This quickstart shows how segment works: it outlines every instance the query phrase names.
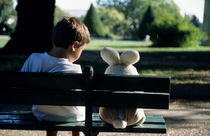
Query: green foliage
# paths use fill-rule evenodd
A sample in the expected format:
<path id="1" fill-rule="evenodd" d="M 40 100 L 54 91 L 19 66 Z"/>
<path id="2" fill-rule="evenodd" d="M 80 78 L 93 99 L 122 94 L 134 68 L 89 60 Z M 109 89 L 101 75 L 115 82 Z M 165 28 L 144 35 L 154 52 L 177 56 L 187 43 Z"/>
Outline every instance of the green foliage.
<path id="1" fill-rule="evenodd" d="M 198 46 L 202 37 L 202 33 L 199 28 L 195 27 L 191 22 L 190 24 L 190 20 L 186 17 L 185 18 L 180 15 L 179 14 L 175 15 L 171 13 L 159 8 L 157 8 L 155 17 L 155 21 L 152 23 L 149 31 L 150 31 L 151 38 L 154 43 L 154 46 L 159 47 L 194 47 Z"/>
<path id="2" fill-rule="evenodd" d="M 131 24 L 130 31 L 129 31 L 132 38 L 130 39 L 138 39 L 138 35 L 137 32 L 138 34 L 139 25 L 142 19 L 144 14 L 146 11 L 149 4 L 149 1 L 147 0 L 130 0 L 130 2 L 128 4 L 124 13 L 127 19 L 131 21 L 132 22 Z"/>
<path id="3" fill-rule="evenodd" d="M 149 5 L 152 5 L 154 7 L 158 7 L 163 8 L 167 11 L 173 13 L 174 15 L 178 15 L 176 14 L 179 13 L 178 7 L 176 5 L 172 0 L 97 0 L 98 4 L 104 6 L 109 9 L 111 8 L 115 8 L 119 11 L 123 13 L 125 15 L 125 19 L 131 22 L 129 29 L 128 31 L 127 29 L 126 37 L 131 37 L 127 39 L 139 39 L 139 25 L 140 25 L 144 15 Z M 143 30 L 146 31 L 146 30 L 147 29 Z M 142 40 L 142 35 L 141 38 Z"/>
<path id="4" fill-rule="evenodd" d="M 163 9 L 168 12 L 173 14 L 175 16 L 179 16 L 179 10 L 175 3 L 171 0 L 120 0 L 126 3 L 125 5 L 124 3 L 125 8 L 124 9 L 126 10 L 122 10 L 128 20 L 131 21 L 130 31 L 129 31 L 132 38 L 130 39 L 143 39 L 144 37 L 141 33 L 139 38 L 139 29 L 144 29 L 143 31 L 147 31 L 148 28 L 139 28 L 141 24 L 142 25 L 144 25 L 144 23 L 142 24 L 141 23 L 143 19 L 148 19 L 146 18 L 147 17 L 143 18 L 145 13 L 146 13 L 149 6 L 152 6 L 152 8 L 157 7 L 158 7 L 161 9 Z M 119 7 L 118 10 L 120 7 L 120 3 L 117 7 Z M 115 0 L 109 0 L 112 1 L 113 1 L 113 4 Z M 115 2 L 115 5 L 117 5 L 117 2 Z M 156 12 L 155 8 L 154 10 L 153 8 L 154 12 Z M 153 18 L 152 15 L 152 13 L 150 17 Z M 145 27 L 149 27 L 149 25 L 148 25 Z M 151 11 L 147 11 L 149 12 Z M 147 13 L 149 14 L 151 13 Z"/>
<path id="5" fill-rule="evenodd" d="M 11 15 L 13 11 L 13 1 L 11 0 L 0 0 L 0 23 L 5 23 Z"/>
<path id="6" fill-rule="evenodd" d="M 107 8 L 115 8 L 119 11 L 125 13 L 126 11 L 126 10 L 128 3 L 132 0 L 97 0 L 97 4 Z"/>
<path id="7" fill-rule="evenodd" d="M 118 28 L 126 30 L 124 34 L 124 39 L 144 39 L 145 35 L 149 34 L 154 43 L 154 46 L 159 47 L 193 47 L 198 46 L 201 39 L 203 39 L 203 35 L 200 29 L 195 27 L 191 22 L 191 18 L 186 16 L 184 18 L 180 13 L 179 7 L 171 0 L 97 0 L 97 4 L 104 6 L 106 10 L 110 10 L 110 12 L 114 9 L 124 14 L 125 20 L 129 21 L 129 27 L 120 27 Z M 108 27 L 105 29 L 109 30 L 110 34 L 117 34 L 113 30 L 112 20 L 108 23 L 103 23 Z M 123 20 L 116 23 L 122 24 Z M 108 21 L 108 15 L 106 15 L 107 19 L 103 19 Z M 122 34 L 124 33 L 119 33 Z"/>
<path id="8" fill-rule="evenodd" d="M 126 36 L 126 32 L 127 32 L 131 23 L 130 21 L 126 20 L 124 14 L 120 12 L 114 8 L 106 8 L 102 6 L 101 5 L 98 9 L 97 7 L 97 13 L 98 13 L 100 17 L 104 27 L 107 34 L 106 33 L 106 38 L 115 39 L 122 39 Z"/>
<path id="9" fill-rule="evenodd" d="M 13 6 L 13 1 L 11 0 L 0 0 L 0 34 L 9 34 L 13 31 L 15 23 L 14 24 L 15 20 L 14 15 L 16 14 L 14 9 Z M 14 22 L 12 23 L 9 22 L 9 19 L 14 19 Z"/>
<path id="10" fill-rule="evenodd" d="M 94 7 L 92 3 L 84 19 L 84 22 L 87 26 L 90 32 L 92 37 L 103 37 L 105 36 L 105 32 L 104 27 L 100 19 L 98 14 L 97 13 L 96 9 Z"/>
<path id="11" fill-rule="evenodd" d="M 11 38 L 5 37 L 6 38 L 2 37 L 0 39 L 0 48 L 3 48 L 5 45 L 10 39 Z"/>
<path id="12" fill-rule="evenodd" d="M 180 18 L 181 17 L 179 7 L 172 1 L 174 0 L 156 0 L 160 2 L 155 2 L 157 3 L 153 6 L 159 9 L 157 10 L 162 10 L 168 13 L 170 13 L 170 15 L 171 15 L 175 18 Z"/>
<path id="13" fill-rule="evenodd" d="M 64 17 L 70 17 L 70 14 L 62 10 L 60 7 L 56 6 L 55 8 L 54 15 L 54 24 L 55 24 L 59 21 Z"/>
<path id="14" fill-rule="evenodd" d="M 137 39 L 137 37 L 136 35 L 140 21 L 142 18 L 143 13 L 145 12 L 149 4 L 149 1 L 147 0 L 98 0 L 98 4 L 103 6 L 107 8 L 107 9 L 114 8 L 121 12 L 125 15 L 125 19 L 130 22 L 129 29 L 130 30 L 126 30 L 126 36 L 123 36 L 127 39 Z"/>

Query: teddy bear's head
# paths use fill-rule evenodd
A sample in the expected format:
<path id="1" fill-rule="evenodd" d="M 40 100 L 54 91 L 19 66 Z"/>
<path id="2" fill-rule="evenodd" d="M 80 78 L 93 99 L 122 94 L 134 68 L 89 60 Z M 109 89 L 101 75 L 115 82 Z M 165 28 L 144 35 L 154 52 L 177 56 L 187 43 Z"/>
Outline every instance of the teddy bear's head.
<path id="1" fill-rule="evenodd" d="M 134 50 L 124 51 L 120 56 L 119 52 L 114 49 L 109 47 L 106 47 L 101 50 L 101 56 L 104 61 L 109 64 L 109 68 L 108 66 L 104 74 L 116 74 L 133 75 L 138 75 L 136 68 L 132 65 L 138 62 L 140 58 L 138 51 Z"/>

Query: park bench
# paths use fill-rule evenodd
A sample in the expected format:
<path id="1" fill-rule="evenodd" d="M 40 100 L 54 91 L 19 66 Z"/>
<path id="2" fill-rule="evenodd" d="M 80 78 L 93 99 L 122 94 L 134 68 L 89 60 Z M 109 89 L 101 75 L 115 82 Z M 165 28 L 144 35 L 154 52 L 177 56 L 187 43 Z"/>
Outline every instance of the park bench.
<path id="1" fill-rule="evenodd" d="M 40 121 L 34 117 L 31 111 L 1 111 L 0 116 L 0 129 L 32 130 L 44 130 L 79 131 L 79 130 L 84 132 L 86 136 L 96 135 L 100 132 L 147 133 L 166 133 L 167 130 L 164 118 L 160 115 L 146 115 L 146 121 L 141 125 L 137 125 L 129 126 L 125 129 L 116 129 L 111 125 L 105 123 L 100 119 L 98 113 L 92 108 L 101 106 L 108 107 L 137 107 L 153 109 L 168 109 L 169 107 L 170 93 L 169 95 L 170 87 L 170 77 L 146 76 L 137 76 L 115 75 L 93 74 L 92 67 L 85 67 L 82 74 L 47 73 L 42 73 L 0 72 L 0 91 L 1 95 L 0 104 L 17 104 L 30 105 L 34 104 L 39 105 L 54 105 L 77 106 L 86 106 L 86 120 L 82 122 L 63 122 L 61 123 Z M 84 91 L 73 91 L 70 89 L 81 89 Z"/>

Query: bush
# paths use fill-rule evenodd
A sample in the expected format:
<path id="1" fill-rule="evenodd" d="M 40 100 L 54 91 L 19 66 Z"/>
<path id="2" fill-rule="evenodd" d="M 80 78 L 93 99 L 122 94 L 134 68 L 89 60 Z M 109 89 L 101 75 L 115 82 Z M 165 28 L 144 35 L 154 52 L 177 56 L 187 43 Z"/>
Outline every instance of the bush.
<path id="1" fill-rule="evenodd" d="M 153 46 L 158 47 L 194 47 L 198 46 L 202 37 L 202 33 L 200 29 L 194 26 L 187 17 L 181 17 L 183 16 L 175 17 L 173 16 L 168 13 L 162 11 L 161 14 L 163 16 L 156 17 L 155 20 L 151 25 L 149 32 L 151 39 L 154 43 Z"/>
<path id="2" fill-rule="evenodd" d="M 193 26 L 191 25 L 193 24 L 189 24 L 186 26 L 182 26 L 186 24 L 178 23 L 177 25 L 176 23 L 172 24 L 165 23 L 163 24 L 153 24 L 151 27 L 150 33 L 151 35 L 151 39 L 154 43 L 153 46 L 158 47 L 194 47 L 199 45 L 201 35 L 201 31 L 197 28 Z"/>

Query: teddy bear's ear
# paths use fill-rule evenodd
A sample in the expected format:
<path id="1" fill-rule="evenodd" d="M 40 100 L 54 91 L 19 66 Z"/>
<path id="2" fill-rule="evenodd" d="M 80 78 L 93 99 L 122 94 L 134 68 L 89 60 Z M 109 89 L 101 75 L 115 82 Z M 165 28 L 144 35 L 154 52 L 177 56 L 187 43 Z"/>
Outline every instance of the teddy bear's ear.
<path id="1" fill-rule="evenodd" d="M 102 49 L 100 53 L 101 57 L 102 57 L 102 59 L 110 65 L 111 65 L 119 64 L 120 59 L 119 52 L 114 49 L 109 47 L 106 47 Z"/>
<path id="2" fill-rule="evenodd" d="M 120 63 L 126 65 L 134 64 L 139 61 L 140 57 L 139 52 L 135 50 L 128 50 L 130 51 L 123 52 L 120 56 Z"/>

